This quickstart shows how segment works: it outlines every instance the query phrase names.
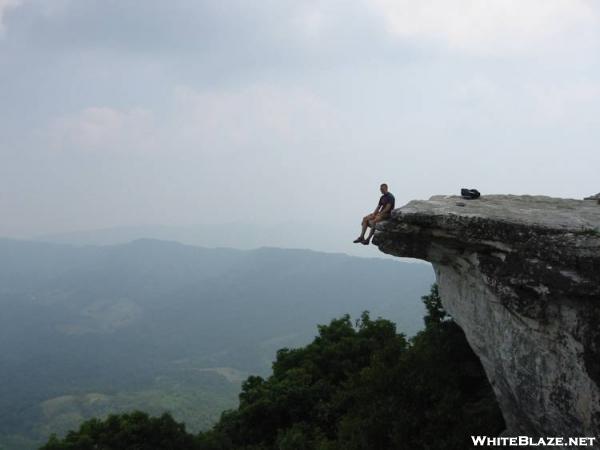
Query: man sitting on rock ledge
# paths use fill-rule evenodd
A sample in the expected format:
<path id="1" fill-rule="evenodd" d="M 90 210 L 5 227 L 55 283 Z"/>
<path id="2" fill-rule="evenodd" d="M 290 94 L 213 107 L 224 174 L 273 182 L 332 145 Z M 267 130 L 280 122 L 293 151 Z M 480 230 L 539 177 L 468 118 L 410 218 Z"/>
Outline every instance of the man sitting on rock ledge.
<path id="1" fill-rule="evenodd" d="M 364 217 L 362 221 L 362 231 L 360 236 L 352 242 L 356 243 L 361 243 L 364 245 L 368 245 L 375 232 L 375 227 L 376 223 L 389 218 L 395 205 L 395 198 L 388 190 L 388 185 L 384 183 L 380 185 L 380 190 L 383 195 L 381 196 L 378 204 L 374 212 Z M 365 240 L 365 234 L 368 227 L 371 227 L 369 235 Z"/>

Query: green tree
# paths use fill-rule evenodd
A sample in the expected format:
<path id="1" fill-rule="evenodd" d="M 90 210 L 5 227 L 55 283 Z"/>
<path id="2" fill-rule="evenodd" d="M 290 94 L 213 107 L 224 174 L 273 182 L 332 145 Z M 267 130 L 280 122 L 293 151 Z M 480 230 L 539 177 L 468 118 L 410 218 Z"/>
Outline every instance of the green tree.
<path id="1" fill-rule="evenodd" d="M 446 312 L 443 307 L 437 283 L 432 285 L 429 294 L 422 297 L 421 298 L 425 305 L 428 314 L 424 317 L 424 321 L 427 328 L 441 323 L 442 321 L 452 319 Z"/>
<path id="2" fill-rule="evenodd" d="M 109 415 L 104 421 L 94 418 L 81 424 L 79 430 L 69 432 L 64 439 L 59 439 L 56 435 L 52 435 L 47 443 L 39 450 L 89 450 L 93 449 L 108 450 L 192 450 L 197 448 L 194 436 L 186 432 L 185 425 L 175 421 L 170 414 L 165 413 L 159 417 L 149 417 L 145 412 L 136 411 L 118 415 Z"/>
<path id="3" fill-rule="evenodd" d="M 92 420 L 83 424 L 78 432 L 70 432 L 64 440 L 53 437 L 42 450 L 125 449 L 180 449 L 195 448 L 203 450 L 382 450 L 397 449 L 460 450 L 470 447 L 470 435 L 495 435 L 504 429 L 504 423 L 493 393 L 478 359 L 469 346 L 462 331 L 443 308 L 437 287 L 433 285 L 428 295 L 421 297 L 426 307 L 425 329 L 408 340 L 390 321 L 379 318 L 374 321 L 366 311 L 353 323 L 347 315 L 320 326 L 314 341 L 302 348 L 278 350 L 271 377 L 250 376 L 243 384 L 238 408 L 223 413 L 218 423 L 210 430 L 199 434 L 195 440 L 167 414 L 154 420 L 141 413 L 110 417 L 104 421 Z"/>
<path id="4" fill-rule="evenodd" d="M 423 449 L 448 450 L 468 448 L 471 434 L 496 434 L 504 428 L 504 423 L 495 399 L 479 361 L 469 346 L 462 331 L 443 308 L 437 285 L 433 285 L 429 294 L 422 297 L 428 314 L 424 317 L 425 329 L 409 340 L 401 333 L 397 333 L 394 324 L 384 319 L 372 320 L 366 311 L 354 324 L 347 315 L 318 327 L 319 333 L 312 343 L 300 349 L 281 349 L 273 366 L 273 375 L 267 379 L 252 376 L 243 384 L 239 409 L 226 413 L 212 431 L 199 435 L 205 449 L 282 449 L 289 448 L 334 449 Z"/>

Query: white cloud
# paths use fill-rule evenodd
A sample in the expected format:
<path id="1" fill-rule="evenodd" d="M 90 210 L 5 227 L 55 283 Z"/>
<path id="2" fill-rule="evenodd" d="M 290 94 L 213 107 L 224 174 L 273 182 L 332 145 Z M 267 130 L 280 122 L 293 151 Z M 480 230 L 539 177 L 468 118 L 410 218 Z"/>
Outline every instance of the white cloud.
<path id="1" fill-rule="evenodd" d="M 532 85 L 527 88 L 533 97 L 536 108 L 536 116 L 552 124 L 563 121 L 569 122 L 580 125 L 591 124 L 597 125 L 600 112 L 600 84 L 587 82 L 585 83 L 574 83 L 559 85 L 554 84 Z"/>
<path id="2" fill-rule="evenodd" d="M 468 110 L 479 117 L 470 117 L 471 122 L 486 116 L 496 121 L 503 120 L 512 120 L 531 127 L 558 127 L 562 130 L 588 126 L 596 126 L 600 121 L 600 84 L 595 82 L 577 82 L 572 80 L 559 82 L 544 81 L 538 82 L 525 81 L 515 85 L 504 85 L 500 82 L 480 77 L 474 77 L 456 85 L 449 99 L 462 107 L 462 111 Z"/>
<path id="3" fill-rule="evenodd" d="M 49 127 L 49 136 L 54 148 L 63 149 L 67 148 L 85 151 L 100 151 L 147 150 L 155 148 L 157 143 L 154 138 L 156 130 L 153 116 L 150 111 L 138 108 L 125 111 L 104 107 L 90 107 L 74 115 L 60 118 L 54 121 Z"/>
<path id="4" fill-rule="evenodd" d="M 22 2 L 21 0 L 0 0 L 0 35 L 2 34 L 5 28 L 3 20 L 6 13 L 9 9 L 18 7 Z"/>
<path id="5" fill-rule="evenodd" d="M 106 151 L 133 152 L 166 151 L 201 153 L 237 153 L 249 150 L 263 153 L 276 152 L 280 149 L 301 145 L 327 136 L 335 129 L 338 118 L 336 112 L 314 93 L 301 89 L 286 89 L 263 85 L 256 85 L 233 91 L 199 91 L 186 87 L 178 87 L 166 110 L 155 112 L 140 108 L 121 110 L 105 107 L 89 107 L 75 114 L 57 119 L 50 125 L 48 133 L 54 148 L 85 151 Z"/>
<path id="6" fill-rule="evenodd" d="M 391 33 L 401 38 L 437 42 L 441 42 L 452 49 L 479 54 L 508 53 L 518 53 L 554 49 L 572 44 L 582 46 L 596 45 L 598 38 L 597 28 L 600 23 L 598 4 L 589 0 L 420 0 L 371 0 L 371 4 L 384 18 Z"/>
<path id="7" fill-rule="evenodd" d="M 336 114 L 323 100 L 310 91 L 290 88 L 286 89 L 263 85 L 257 85 L 234 91 L 201 92 L 185 87 L 178 88 L 176 93 L 179 112 L 177 122 L 174 127 L 182 137 L 192 142 L 226 148 L 236 148 L 257 145 L 264 145 L 300 143 L 306 136 L 315 136 L 332 129 Z"/>
<path id="8" fill-rule="evenodd" d="M 457 102 L 468 105 L 475 105 L 481 103 L 491 103 L 496 102 L 502 98 L 504 94 L 496 83 L 489 79 L 481 76 L 475 76 L 462 81 L 459 85 L 455 86 L 452 92 L 450 92 L 450 98 Z"/>
<path id="9" fill-rule="evenodd" d="M 317 41 L 321 36 L 325 25 L 326 17 L 322 9 L 310 4 L 307 4 L 296 14 L 293 20 L 293 23 L 301 35 L 310 41 Z"/>
<path id="10" fill-rule="evenodd" d="M 338 157 L 341 146 L 334 144 L 340 137 L 340 113 L 311 90 L 262 84 L 235 89 L 204 91 L 180 86 L 167 104 L 156 110 L 92 107 L 54 121 L 39 141 L 46 143 L 49 133 L 55 152 L 44 156 L 64 162 L 68 166 L 100 167 L 87 175 L 85 190 L 98 190 L 97 197 L 111 200 L 106 204 L 131 205 L 132 212 L 146 208 L 147 214 L 155 214 L 157 204 L 197 220 L 207 220 L 193 210 L 213 211 L 212 220 L 230 221 L 245 217 L 268 217 L 272 220 L 281 220 L 287 214 L 297 214 L 289 206 L 293 196 L 295 208 L 302 208 L 320 194 L 347 159 Z M 282 196 L 279 190 L 285 186 L 302 186 L 302 194 L 290 191 L 289 195 Z M 236 209 L 221 207 L 225 200 L 237 203 Z M 66 171 L 67 176 L 79 180 L 77 170 Z M 224 178 L 234 181 L 224 185 Z M 163 220 L 154 216 L 149 221 Z M 141 220 L 139 214 L 132 221 Z"/>

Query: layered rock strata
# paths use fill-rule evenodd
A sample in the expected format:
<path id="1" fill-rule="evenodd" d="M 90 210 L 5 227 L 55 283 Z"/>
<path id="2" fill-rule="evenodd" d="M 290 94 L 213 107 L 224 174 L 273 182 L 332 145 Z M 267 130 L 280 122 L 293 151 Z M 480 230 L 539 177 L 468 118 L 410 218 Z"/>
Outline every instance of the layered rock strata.
<path id="1" fill-rule="evenodd" d="M 383 253 L 429 261 L 434 266 L 444 307 L 464 331 L 471 346 L 480 359 L 496 395 L 507 425 L 507 434 L 537 436 L 600 436 L 600 206 L 594 202 L 536 196 L 493 195 L 467 201 L 455 196 L 435 196 L 426 201 L 413 201 L 393 211 L 390 220 L 379 224 L 373 241 Z"/>

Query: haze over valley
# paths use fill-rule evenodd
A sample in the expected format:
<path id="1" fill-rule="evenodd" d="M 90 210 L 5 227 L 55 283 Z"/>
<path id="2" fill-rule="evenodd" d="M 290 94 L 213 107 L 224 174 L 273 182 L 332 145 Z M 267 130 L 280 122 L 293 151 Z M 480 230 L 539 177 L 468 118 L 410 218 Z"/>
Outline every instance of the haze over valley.
<path id="1" fill-rule="evenodd" d="M 119 245 L 86 246 L 0 239 L 0 372 L 4 375 L 0 387 L 0 449 L 33 448 L 52 432 L 61 434 L 76 427 L 83 419 L 137 408 L 157 415 L 167 409 L 194 431 L 208 428 L 224 410 L 236 406 L 241 381 L 251 374 L 267 375 L 278 348 L 306 345 L 317 332 L 316 326 L 348 313 L 356 319 L 363 310 L 397 321 L 399 330 L 411 335 L 421 328 L 424 309 L 419 297 L 426 294 L 434 278 L 430 265 L 301 250 L 262 248 L 253 250 L 209 249 L 167 241 L 142 239 Z"/>

